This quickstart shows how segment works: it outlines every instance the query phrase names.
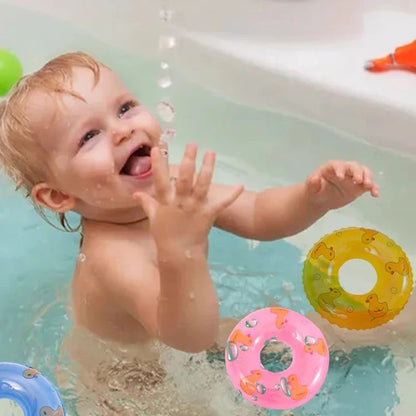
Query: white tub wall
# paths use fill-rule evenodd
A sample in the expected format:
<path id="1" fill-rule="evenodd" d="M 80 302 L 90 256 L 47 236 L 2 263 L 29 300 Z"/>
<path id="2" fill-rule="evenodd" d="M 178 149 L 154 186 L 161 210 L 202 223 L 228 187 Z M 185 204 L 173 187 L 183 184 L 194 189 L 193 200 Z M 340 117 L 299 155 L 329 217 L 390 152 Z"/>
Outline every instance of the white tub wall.
<path id="1" fill-rule="evenodd" d="M 377 145 L 416 157 L 416 141 L 412 139 L 416 127 L 416 104 L 413 99 L 416 94 L 415 74 L 394 71 L 381 75 L 370 74 L 363 70 L 363 61 L 386 54 L 399 45 L 413 40 L 416 21 L 416 3 L 404 0 L 353 0 L 342 4 L 328 0 L 234 0 L 205 2 L 193 0 L 184 0 L 179 3 L 167 0 L 176 12 L 172 31 L 179 39 L 171 59 L 178 69 L 197 82 L 212 89 L 234 101 L 255 107 L 289 114 L 326 124 Z M 158 40 L 161 26 L 158 14 L 161 1 L 135 0 L 123 0 L 116 2 L 105 0 L 58 2 L 51 0 L 0 0 L 0 4 L 11 4 L 39 11 L 72 24 L 87 34 L 127 52 L 153 59 L 159 57 Z M 12 24 L 11 31 L 19 33 L 19 25 Z M 37 64 L 36 57 L 42 54 L 35 50 L 32 61 Z M 52 42 L 58 44 L 58 38 Z"/>
<path id="2" fill-rule="evenodd" d="M 330 39 L 348 37 L 359 35 L 363 27 L 363 12 L 385 9 L 411 13 L 416 10 L 416 4 L 407 0 L 353 0 L 341 3 L 328 0 L 212 0 L 208 2 L 199 0 L 182 0 L 178 2 L 171 0 L 121 0 L 116 2 L 108 0 L 73 0 L 69 2 L 57 2 L 53 0 L 1 0 L 0 3 L 7 3 L 44 12 L 64 20 L 71 21 L 78 25 L 87 26 L 100 37 L 104 37 L 107 41 L 113 39 L 121 49 L 124 43 L 123 33 L 141 33 L 146 39 L 155 23 L 151 22 L 158 13 L 161 4 L 167 4 L 176 11 L 174 20 L 176 25 L 189 31 L 215 33 L 233 34 L 253 39 L 259 37 L 265 40 L 324 41 Z M 113 23 L 115 19 L 123 24 L 118 27 Z M 136 39 L 140 45 L 145 44 L 140 39 Z"/>

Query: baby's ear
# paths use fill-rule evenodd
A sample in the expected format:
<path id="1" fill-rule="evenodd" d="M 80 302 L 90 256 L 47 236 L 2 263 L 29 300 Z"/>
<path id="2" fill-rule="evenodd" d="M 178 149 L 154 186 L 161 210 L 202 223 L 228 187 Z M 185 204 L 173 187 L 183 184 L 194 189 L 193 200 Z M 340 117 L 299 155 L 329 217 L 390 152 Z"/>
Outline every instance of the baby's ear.
<path id="1" fill-rule="evenodd" d="M 32 190 L 31 195 L 34 200 L 39 204 L 53 211 L 63 213 L 73 209 L 75 205 L 75 198 L 68 195 L 51 187 L 46 183 L 41 183 L 35 185 Z"/>

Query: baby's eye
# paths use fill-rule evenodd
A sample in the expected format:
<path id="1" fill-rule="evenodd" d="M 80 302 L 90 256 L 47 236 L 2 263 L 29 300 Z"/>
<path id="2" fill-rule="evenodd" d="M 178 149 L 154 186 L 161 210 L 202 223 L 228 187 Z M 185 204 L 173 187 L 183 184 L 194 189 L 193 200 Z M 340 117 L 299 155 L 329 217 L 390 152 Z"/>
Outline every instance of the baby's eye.
<path id="1" fill-rule="evenodd" d="M 94 137 L 99 133 L 97 130 L 92 130 L 88 132 L 81 138 L 80 142 L 80 146 L 82 146 Z"/>
<path id="2" fill-rule="evenodd" d="M 120 108 L 119 113 L 119 117 L 121 117 L 131 109 L 137 106 L 138 104 L 136 101 L 132 100 L 129 101 L 123 104 Z"/>

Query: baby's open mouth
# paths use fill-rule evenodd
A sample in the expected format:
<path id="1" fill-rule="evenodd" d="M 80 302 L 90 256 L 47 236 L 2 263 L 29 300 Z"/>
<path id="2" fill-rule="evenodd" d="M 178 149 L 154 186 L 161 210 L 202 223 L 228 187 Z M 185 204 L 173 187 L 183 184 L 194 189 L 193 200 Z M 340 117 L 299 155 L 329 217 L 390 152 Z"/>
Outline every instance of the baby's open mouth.
<path id="1" fill-rule="evenodd" d="M 121 169 L 120 174 L 125 175 L 140 177 L 146 177 L 150 173 L 151 169 L 151 160 L 150 156 L 151 146 L 144 144 L 134 151 L 127 160 L 125 164 Z"/>

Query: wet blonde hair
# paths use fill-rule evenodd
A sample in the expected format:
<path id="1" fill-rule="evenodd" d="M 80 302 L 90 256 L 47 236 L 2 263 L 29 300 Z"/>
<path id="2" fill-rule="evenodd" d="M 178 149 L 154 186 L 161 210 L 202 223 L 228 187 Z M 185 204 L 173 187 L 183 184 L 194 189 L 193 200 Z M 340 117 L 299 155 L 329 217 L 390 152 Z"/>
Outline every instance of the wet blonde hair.
<path id="1" fill-rule="evenodd" d="M 100 75 L 100 63 L 86 53 L 80 52 L 75 52 L 61 55 L 53 59 L 40 69 L 32 74 L 22 77 L 12 89 L 4 100 L 0 101 L 0 163 L 4 172 L 16 184 L 16 189 L 22 189 L 27 197 L 31 197 L 32 188 L 37 184 L 46 181 L 48 174 L 46 161 L 35 157 L 39 155 L 39 144 L 33 121 L 28 115 L 27 101 L 32 94 L 38 92 L 52 95 L 67 94 L 83 100 L 81 96 L 67 87 L 72 84 L 72 72 L 75 67 L 87 68 L 93 72 L 95 86 L 98 82 Z M 77 231 L 79 227 L 74 228 L 69 225 L 64 213 L 57 213 L 61 226 L 67 231 Z M 35 208 L 42 218 L 52 225 L 41 206 L 31 198 Z"/>

